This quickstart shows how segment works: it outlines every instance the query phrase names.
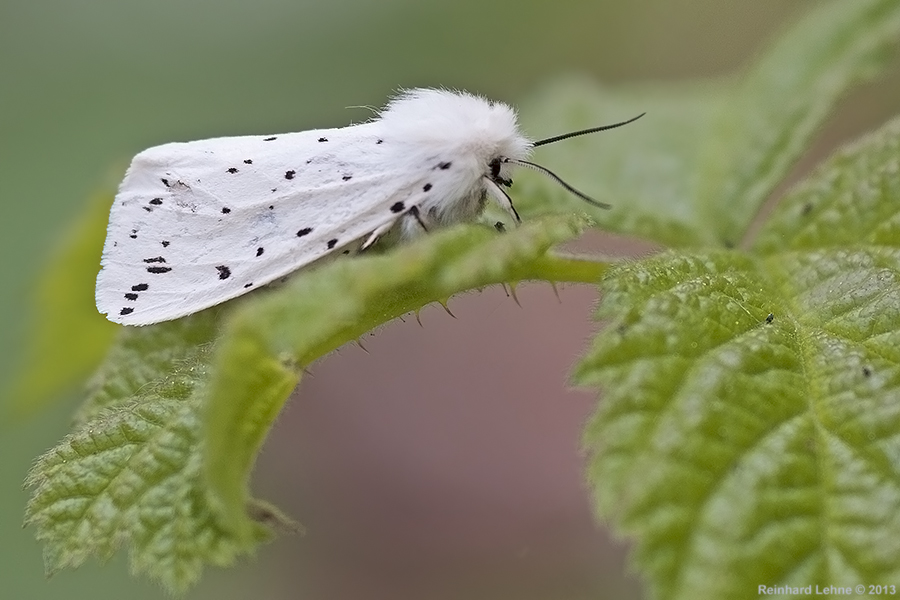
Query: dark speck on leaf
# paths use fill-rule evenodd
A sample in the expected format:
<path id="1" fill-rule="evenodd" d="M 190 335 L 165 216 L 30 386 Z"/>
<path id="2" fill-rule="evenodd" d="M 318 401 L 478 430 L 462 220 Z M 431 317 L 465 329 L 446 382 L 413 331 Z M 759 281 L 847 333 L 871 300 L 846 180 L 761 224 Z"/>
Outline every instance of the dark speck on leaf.
<path id="1" fill-rule="evenodd" d="M 804 215 L 808 215 L 811 212 L 813 207 L 812 203 L 807 202 L 809 203 L 805 203 L 801 209 L 801 215 L 806 216 Z"/>
<path id="2" fill-rule="evenodd" d="M 770 313 L 769 313 L 765 319 L 767 323 L 772 323 L 775 317 L 774 314 Z"/>
<path id="3" fill-rule="evenodd" d="M 872 374 L 872 372 L 870 368 L 868 367 L 863 367 L 862 371 L 864 376 L 866 377 L 870 377 Z"/>

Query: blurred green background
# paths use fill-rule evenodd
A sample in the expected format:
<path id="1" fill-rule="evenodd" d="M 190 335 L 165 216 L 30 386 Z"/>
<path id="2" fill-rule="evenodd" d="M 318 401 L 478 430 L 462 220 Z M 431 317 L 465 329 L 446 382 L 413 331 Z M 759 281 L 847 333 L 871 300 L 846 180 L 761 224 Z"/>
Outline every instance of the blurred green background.
<path id="1" fill-rule="evenodd" d="M 155 144 L 214 136 L 288 131 L 336 126 L 364 119 L 368 113 L 344 107 L 380 104 L 399 87 L 436 86 L 465 89 L 514 103 L 540 85 L 567 73 L 585 73 L 607 83 L 686 80 L 735 74 L 773 35 L 817 1 L 646 0 L 638 2 L 504 0 L 441 2 L 402 0 L 323 0 L 117 1 L 7 0 L 0 4 L 0 265 L 0 390 L 15 374 L 27 326 L 32 279 L 66 227 L 79 214 L 91 194 L 116 184 L 132 154 Z M 129 579 L 123 555 L 102 569 L 93 564 L 46 580 L 34 532 L 20 529 L 26 494 L 20 487 L 32 459 L 57 442 L 79 397 L 75 394 L 30 420 L 3 423 L 0 439 L 0 597 L 13 599 L 162 598 L 164 592 L 145 581 Z M 622 545 L 611 545 L 599 526 L 575 567 L 557 569 L 544 588 L 531 585 L 527 571 L 546 572 L 525 561 L 520 569 L 485 574 L 467 564 L 448 564 L 447 554 L 434 553 L 435 565 L 418 573 L 408 597 L 521 597 L 549 593 L 558 598 L 634 596 L 640 587 L 622 571 Z M 340 546 L 336 542 L 312 561 L 301 537 L 268 545 L 258 557 L 228 571 L 210 570 L 191 598 L 359 597 L 361 589 L 329 583 L 329 577 L 346 577 L 359 566 L 341 567 Z M 900 67 L 895 63 L 883 78 L 852 93 L 795 171 L 795 178 L 839 142 L 880 124 L 900 106 Z M 269 448 L 259 484 L 276 504 L 295 459 L 283 436 Z M 588 294 L 571 300 L 583 309 L 572 329 L 573 346 L 558 351 L 569 365 L 588 331 L 587 308 L 593 298 Z M 328 369 L 344 372 L 350 368 L 329 356 L 324 377 L 305 395 L 313 399 L 317 388 L 328 388 Z M 399 597 L 403 585 L 381 588 L 362 586 L 366 597 Z M 566 452 L 577 450 L 578 413 L 573 417 Z M 395 572 L 383 575 L 386 582 L 407 577 L 401 559 Z M 520 328 L 540 316 L 525 312 L 509 327 Z M 310 525 L 301 505 L 287 509 Z M 59 340 L 77 353 L 79 340 Z M 566 369 L 552 378 L 562 389 Z M 582 395 L 581 406 L 589 410 L 590 395 Z M 425 335 L 440 336 L 440 328 L 426 329 Z"/>

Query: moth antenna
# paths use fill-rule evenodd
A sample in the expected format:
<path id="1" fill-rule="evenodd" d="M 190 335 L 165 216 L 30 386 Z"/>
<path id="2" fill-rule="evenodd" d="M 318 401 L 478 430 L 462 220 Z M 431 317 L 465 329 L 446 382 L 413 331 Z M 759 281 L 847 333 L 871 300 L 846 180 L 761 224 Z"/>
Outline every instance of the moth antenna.
<path id="1" fill-rule="evenodd" d="M 507 158 L 503 158 L 503 162 L 529 168 L 545 174 L 553 179 L 568 191 L 589 203 L 603 209 L 611 209 L 610 205 L 595 200 L 571 186 L 550 170 L 540 165 L 527 161 Z"/>
<path id="2" fill-rule="evenodd" d="M 536 147 L 583 135 L 613 129 L 633 122 L 645 115 L 646 112 L 635 117 L 625 121 L 609 125 L 601 126 L 563 134 L 537 141 L 532 143 L 532 147 Z"/>

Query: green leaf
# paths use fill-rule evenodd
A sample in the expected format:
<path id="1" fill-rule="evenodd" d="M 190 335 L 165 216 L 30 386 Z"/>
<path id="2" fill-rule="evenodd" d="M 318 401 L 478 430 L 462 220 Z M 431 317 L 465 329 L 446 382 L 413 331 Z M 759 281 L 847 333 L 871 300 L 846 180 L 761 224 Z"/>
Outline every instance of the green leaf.
<path id="1" fill-rule="evenodd" d="M 82 564 L 92 554 L 106 561 L 123 543 L 129 546 L 132 573 L 149 575 L 174 592 L 182 592 L 198 580 L 204 564 L 230 565 L 239 554 L 252 551 L 257 543 L 269 536 L 266 527 L 256 526 L 252 539 L 238 538 L 222 527 L 207 501 L 202 472 L 202 391 L 208 378 L 208 359 L 217 327 L 214 311 L 208 311 L 181 320 L 152 327 L 126 329 L 103 366 L 97 388 L 82 412 L 79 428 L 37 461 L 26 484 L 36 489 L 26 511 L 26 524 L 37 526 L 37 538 L 43 542 L 48 573 Z"/>
<path id="2" fill-rule="evenodd" d="M 606 293 L 598 316 L 611 321 L 577 369 L 576 381 L 605 389 L 604 399 L 584 436 L 591 454 L 589 474 L 599 513 L 637 541 L 635 557 L 658 598 L 756 598 L 758 585 L 843 586 L 898 580 L 900 570 L 900 294 L 900 118 L 823 165 L 810 180 L 792 192 L 765 227 L 753 252 L 709 251 L 687 255 L 671 253 L 613 268 L 603 283 Z"/>
<path id="3" fill-rule="evenodd" d="M 894 0 L 855 0 L 851 2 L 829 2 L 811 13 L 768 49 L 735 89 L 715 124 L 706 152 L 702 156 L 697 202 L 702 224 L 714 230 L 722 243 L 738 241 L 762 204 L 804 151 L 841 96 L 851 87 L 878 74 L 892 55 L 900 36 L 900 4 Z"/>
<path id="4" fill-rule="evenodd" d="M 541 220 L 502 235 L 488 227 L 471 226 L 440 232 L 389 254 L 340 261 L 299 275 L 282 289 L 270 290 L 180 320 L 146 327 L 125 327 L 93 383 L 94 390 L 79 413 L 76 431 L 38 460 L 27 483 L 35 489 L 25 517 L 44 544 L 48 572 L 79 565 L 92 555 L 106 560 L 121 544 L 130 547 L 132 571 L 157 579 L 170 591 L 181 592 L 196 582 L 205 564 L 230 565 L 238 555 L 250 552 L 274 530 L 297 530 L 297 526 L 271 506 L 251 498 L 246 485 L 257 453 L 275 417 L 299 379 L 299 368 L 380 324 L 433 301 L 445 302 L 454 293 L 495 283 L 532 279 L 597 282 L 606 265 L 548 254 L 550 246 L 578 235 L 582 227 L 576 220 L 555 217 Z"/>
<path id="5" fill-rule="evenodd" d="M 605 88 L 579 80 L 557 81 L 520 106 L 526 131 L 536 138 L 622 120 L 647 112 L 643 118 L 620 129 L 557 143 L 536 151 L 534 160 L 552 169 L 572 185 L 614 207 L 609 212 L 592 206 L 569 194 L 548 178 L 528 172 L 517 175 L 514 199 L 524 215 L 585 212 L 605 230 L 641 236 L 672 247 L 733 246 L 739 241 L 764 200 L 785 176 L 842 95 L 855 84 L 878 73 L 900 37 L 900 4 L 894 0 L 855 0 L 824 3 L 783 34 L 739 81 Z"/>
<path id="6" fill-rule="evenodd" d="M 84 379 L 101 362 L 119 327 L 105 319 L 95 308 L 94 288 L 105 236 L 111 198 L 105 194 L 91 201 L 84 216 L 75 223 L 54 253 L 37 284 L 33 312 L 29 317 L 33 323 L 20 374 L 7 394 L 11 401 L 10 410 L 21 415 L 31 413 Z M 73 352 L 70 341 L 77 340 L 77 352 Z"/>
<path id="7" fill-rule="evenodd" d="M 582 227 L 571 219 L 549 218 L 530 223 L 500 236 L 488 227 L 464 227 L 438 233 L 387 255 L 338 262 L 325 269 L 304 274 L 284 289 L 248 304 L 230 320 L 218 347 L 210 392 L 205 465 L 210 489 L 224 517 L 223 521 L 232 531 L 247 532 L 252 523 L 244 510 L 249 497 L 247 480 L 258 449 L 294 385 L 298 369 L 385 322 L 433 302 L 445 303 L 454 293 L 498 283 L 535 279 L 555 281 L 598 281 L 606 267 L 601 263 L 583 261 L 546 254 L 550 246 L 578 235 Z"/>

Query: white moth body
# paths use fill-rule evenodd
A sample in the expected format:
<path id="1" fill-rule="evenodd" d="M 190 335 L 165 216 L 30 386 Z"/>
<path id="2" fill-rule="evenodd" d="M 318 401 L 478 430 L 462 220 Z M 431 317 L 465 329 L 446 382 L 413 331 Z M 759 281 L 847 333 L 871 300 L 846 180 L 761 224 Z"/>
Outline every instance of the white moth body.
<path id="1" fill-rule="evenodd" d="M 480 214 L 487 196 L 495 197 L 507 210 L 514 210 L 501 185 L 508 185 L 507 160 L 525 160 L 533 144 L 520 133 L 514 111 L 509 106 L 464 93 L 421 89 L 403 93 L 371 122 L 342 128 L 263 136 L 230 137 L 163 145 L 143 151 L 132 160 L 112 207 L 96 292 L 97 308 L 112 321 L 130 325 L 143 325 L 178 318 L 223 302 L 278 279 L 329 254 L 370 245 L 375 238 L 397 225 L 405 238 L 427 229 L 473 220 Z"/>

